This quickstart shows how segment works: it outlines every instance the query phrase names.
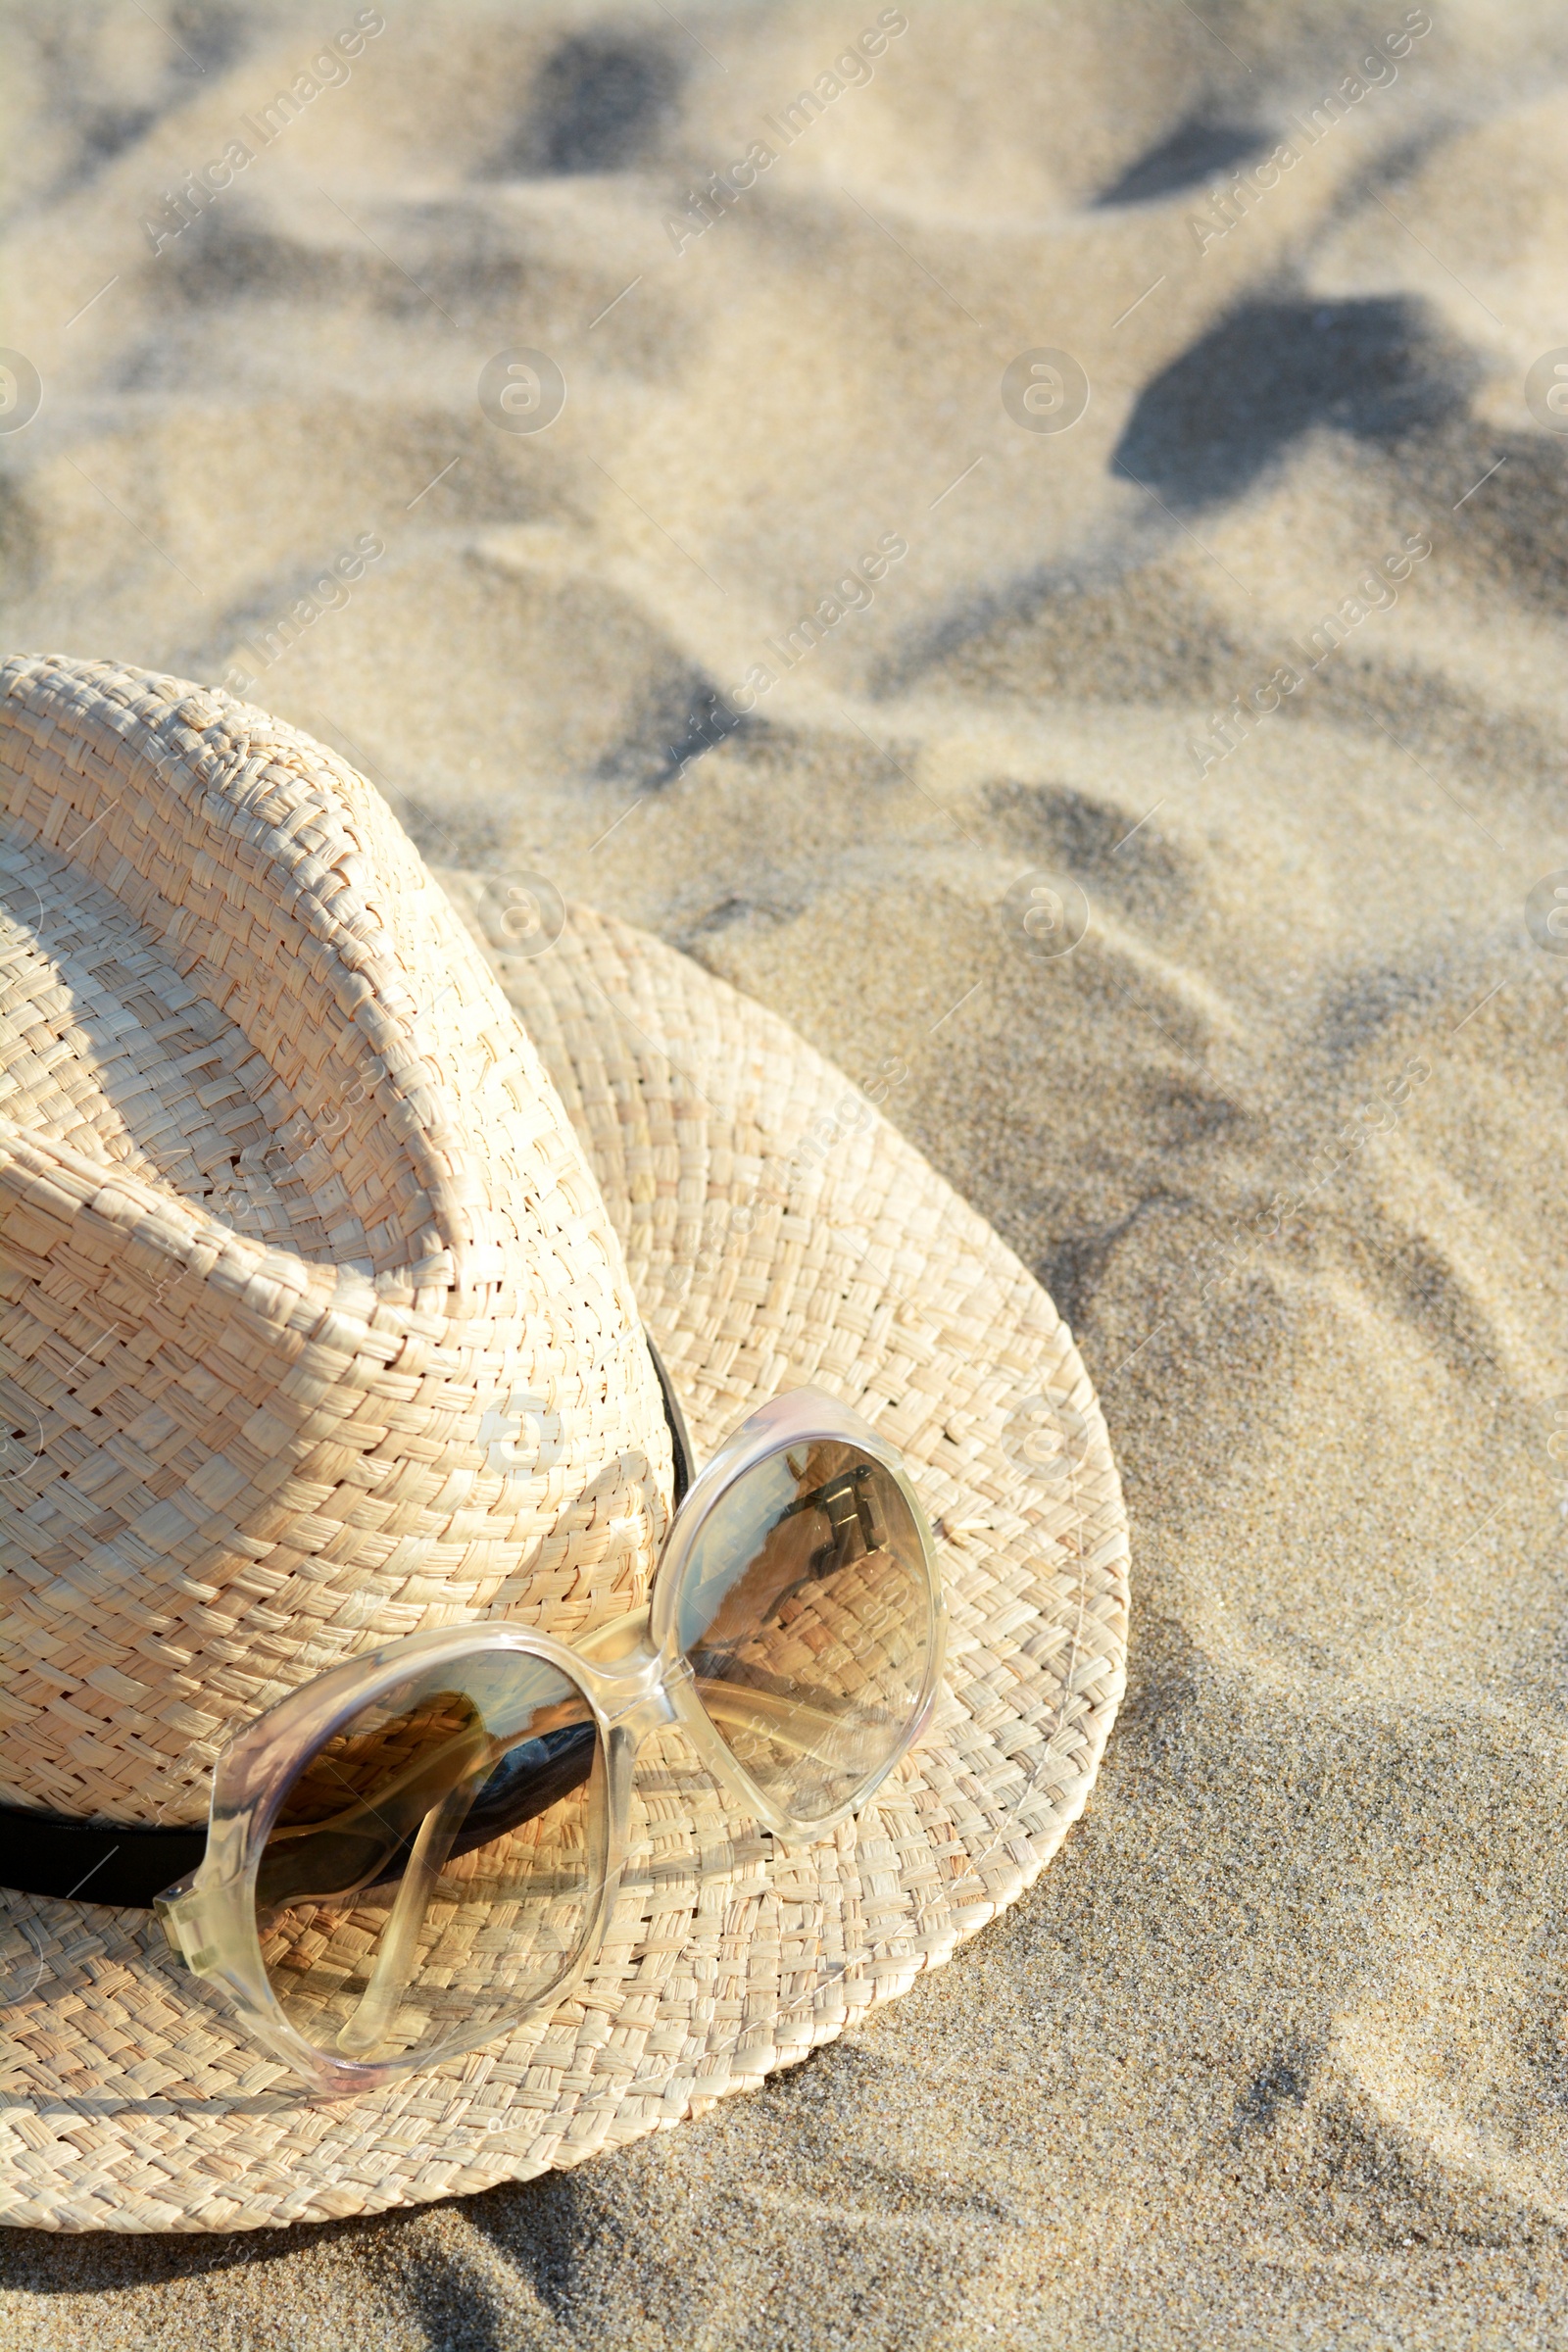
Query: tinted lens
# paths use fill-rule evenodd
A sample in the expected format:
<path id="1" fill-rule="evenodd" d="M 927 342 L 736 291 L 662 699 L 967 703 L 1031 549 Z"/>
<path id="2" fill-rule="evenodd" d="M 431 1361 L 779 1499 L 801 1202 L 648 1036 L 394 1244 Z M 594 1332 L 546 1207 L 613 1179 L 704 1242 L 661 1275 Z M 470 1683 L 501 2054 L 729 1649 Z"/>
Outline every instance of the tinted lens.
<path id="1" fill-rule="evenodd" d="M 572 1964 L 594 1923 L 607 1856 L 606 1794 L 597 1730 L 578 1688 L 550 1664 L 515 1653 L 479 1653 L 460 1667 L 426 1671 L 367 1709 L 313 1756 L 291 1786 L 261 1860 L 256 1902 L 269 1980 L 291 2024 L 321 2051 L 366 2064 L 436 2051 L 487 2025 L 498 2032 L 546 1999 Z"/>
<path id="2" fill-rule="evenodd" d="M 708 1714 L 757 1788 L 781 1810 L 802 1823 L 818 1820 L 851 1803 L 896 1753 L 919 1705 L 934 1638 L 933 1608 L 921 1533 L 895 1479 L 856 1446 L 835 1441 L 801 1443 L 762 1460 L 721 1496 L 698 1531 L 685 1566 L 677 1606 L 678 1639 Z"/>

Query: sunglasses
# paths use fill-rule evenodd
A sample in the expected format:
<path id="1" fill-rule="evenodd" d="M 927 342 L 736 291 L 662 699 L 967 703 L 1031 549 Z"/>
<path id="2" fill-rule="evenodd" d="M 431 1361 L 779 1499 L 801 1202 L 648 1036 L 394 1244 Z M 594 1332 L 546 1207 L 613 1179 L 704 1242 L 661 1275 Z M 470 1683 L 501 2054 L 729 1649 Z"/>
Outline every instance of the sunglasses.
<path id="1" fill-rule="evenodd" d="M 217 1762 L 204 1858 L 155 1901 L 171 1943 L 196 1976 L 222 1989 L 252 2037 L 321 2092 L 359 2093 L 485 2042 L 561 2003 L 592 1965 L 608 1936 L 624 1869 L 636 1759 L 644 1740 L 672 1725 L 744 1812 L 783 1841 L 815 1841 L 864 1807 L 928 1723 L 942 1666 L 946 1613 L 929 1530 L 899 1457 L 858 1415 L 808 1388 L 778 1398 L 741 1424 L 694 1482 L 680 1412 L 660 1365 L 677 1458 L 676 1505 L 645 1607 L 570 1646 L 533 1630 L 499 1622 L 417 1634 L 325 1672 L 252 1722 Z"/>

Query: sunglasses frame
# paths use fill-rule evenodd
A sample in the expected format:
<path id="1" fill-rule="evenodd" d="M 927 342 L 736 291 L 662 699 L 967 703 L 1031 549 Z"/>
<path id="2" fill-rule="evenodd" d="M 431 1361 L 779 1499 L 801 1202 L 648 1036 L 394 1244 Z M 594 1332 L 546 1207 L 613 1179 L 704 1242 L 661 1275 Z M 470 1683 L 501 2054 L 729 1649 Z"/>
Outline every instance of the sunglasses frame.
<path id="1" fill-rule="evenodd" d="M 247 2033 L 323 2095 L 367 2092 L 498 2038 L 567 1999 L 603 1947 L 620 1892 L 636 1757 L 645 1740 L 665 1726 L 678 1725 L 712 1777 L 745 1813 L 784 1843 L 815 1843 L 864 1807 L 917 1740 L 931 1718 L 944 1661 L 947 1612 L 929 1526 L 899 1456 L 857 1413 L 817 1391 L 803 1387 L 775 1399 L 748 1418 L 721 1446 L 677 1505 L 656 1567 L 648 1604 L 570 1645 L 540 1631 L 498 1621 L 417 1633 L 331 1668 L 267 1711 L 229 1742 L 215 1766 L 207 1844 L 201 1865 L 158 1896 L 155 1906 L 172 1947 L 193 1975 L 226 1993 Z M 604 1808 L 607 1861 L 590 1919 L 571 1962 L 545 1994 L 502 2023 L 485 2023 L 416 2053 L 374 2063 L 339 2058 L 310 2042 L 290 2024 L 267 1975 L 255 1903 L 257 1877 L 269 1837 L 288 1791 L 310 1758 L 364 1709 L 392 1691 L 414 1672 L 505 1651 L 541 1659 L 568 1678 L 589 1705 L 598 1734 L 592 1779 Z M 921 1691 L 900 1741 L 844 1805 L 808 1821 L 781 1812 L 751 1780 L 703 1706 L 695 1678 L 679 1651 L 678 1607 L 683 1574 L 697 1537 L 716 1504 L 759 1464 L 800 1444 L 848 1443 L 890 1474 L 909 1510 L 925 1571 L 931 1638 Z"/>

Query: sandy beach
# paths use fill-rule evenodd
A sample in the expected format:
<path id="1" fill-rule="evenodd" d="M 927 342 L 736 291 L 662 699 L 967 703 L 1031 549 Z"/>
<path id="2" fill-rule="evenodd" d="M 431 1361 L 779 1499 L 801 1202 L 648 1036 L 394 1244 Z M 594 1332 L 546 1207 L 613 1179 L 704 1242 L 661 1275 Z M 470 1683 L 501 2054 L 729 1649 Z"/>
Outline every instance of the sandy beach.
<path id="1" fill-rule="evenodd" d="M 238 691 L 335 747 L 378 785 L 434 865 L 529 874 L 647 928 L 789 1019 L 883 1107 L 1051 1289 L 1097 1381 L 1129 1497 L 1135 1592 L 1129 1692 L 1087 1815 L 1037 1886 L 941 1972 L 768 2087 L 571 2173 L 382 2219 L 214 2238 L 0 2237 L 0 2336 L 10 2346 L 536 2347 L 1555 2346 L 1568 2334 L 1568 1346 L 1563 1031 L 1567 962 L 1568 13 L 1559 5 L 1251 0 L 650 6 L 388 0 L 379 8 L 4 0 L 9 222 L 0 285 L 0 531 L 5 649 L 110 657 Z"/>

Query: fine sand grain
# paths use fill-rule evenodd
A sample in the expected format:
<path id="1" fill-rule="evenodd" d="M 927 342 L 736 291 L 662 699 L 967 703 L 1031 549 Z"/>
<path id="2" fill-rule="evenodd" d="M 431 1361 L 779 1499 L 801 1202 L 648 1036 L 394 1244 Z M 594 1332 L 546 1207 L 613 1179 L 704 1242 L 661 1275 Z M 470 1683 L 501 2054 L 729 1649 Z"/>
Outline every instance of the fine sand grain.
<path id="1" fill-rule="evenodd" d="M 9 0 L 3 341 L 38 368 L 43 408 L 0 446 L 7 648 L 106 656 L 246 689 L 375 777 L 433 860 L 530 871 L 651 928 L 791 1018 L 860 1085 L 893 1071 L 889 1112 L 1050 1285 L 1099 1383 L 1134 1518 L 1131 1691 L 1087 1817 L 1037 1888 L 945 1971 L 769 2088 L 578 2171 L 434 2210 L 249 2238 L 0 2241 L 0 2341 L 29 2346 L 842 2347 L 1561 2344 L 1568 2339 L 1568 1363 L 1563 1019 L 1568 961 L 1529 894 L 1568 862 L 1566 438 L 1536 362 L 1568 346 L 1568 19 L 1559 0 L 1432 0 L 1432 11 L 1267 0 L 906 4 L 907 27 L 785 145 L 779 114 L 878 19 L 877 7 L 385 4 L 386 26 L 178 233 L 162 199 L 295 78 L 349 9 Z M 474 393 L 487 361 L 522 347 L 554 358 L 568 397 L 546 431 L 502 430 Z M 782 152 L 703 227 L 688 195 L 761 139 Z M 1071 355 L 1088 410 L 1051 433 L 1079 381 L 1003 374 L 1040 349 Z M 299 601 L 366 534 L 382 548 L 339 598 Z M 1035 881 L 1085 936 L 1020 928 Z M 870 600 L 834 584 L 882 551 Z"/>

